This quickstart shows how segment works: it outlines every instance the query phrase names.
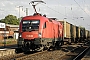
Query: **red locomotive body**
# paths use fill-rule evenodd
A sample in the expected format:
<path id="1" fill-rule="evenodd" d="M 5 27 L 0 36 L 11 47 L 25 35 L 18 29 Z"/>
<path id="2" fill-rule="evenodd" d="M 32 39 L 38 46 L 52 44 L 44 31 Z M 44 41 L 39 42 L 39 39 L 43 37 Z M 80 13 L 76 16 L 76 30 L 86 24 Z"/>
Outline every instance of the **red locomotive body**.
<path id="1" fill-rule="evenodd" d="M 63 27 L 61 23 L 56 21 L 57 20 L 54 20 L 49 18 L 43 17 L 45 16 L 36 15 L 34 16 L 29 16 L 23 17 L 20 23 L 19 36 L 18 43 L 18 47 L 24 51 L 29 50 L 42 50 L 46 48 L 49 48 L 59 46 L 62 44 L 63 40 Z M 17 51 L 18 53 L 18 50 Z"/>

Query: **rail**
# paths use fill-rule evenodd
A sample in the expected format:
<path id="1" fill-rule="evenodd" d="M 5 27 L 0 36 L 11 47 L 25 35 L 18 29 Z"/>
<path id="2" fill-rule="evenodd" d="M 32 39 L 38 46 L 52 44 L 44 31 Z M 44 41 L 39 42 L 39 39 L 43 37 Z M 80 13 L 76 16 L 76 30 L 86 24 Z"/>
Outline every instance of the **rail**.
<path id="1" fill-rule="evenodd" d="M 77 60 L 82 58 L 90 48 L 90 47 L 87 47 L 86 49 L 74 58 L 73 60 Z"/>

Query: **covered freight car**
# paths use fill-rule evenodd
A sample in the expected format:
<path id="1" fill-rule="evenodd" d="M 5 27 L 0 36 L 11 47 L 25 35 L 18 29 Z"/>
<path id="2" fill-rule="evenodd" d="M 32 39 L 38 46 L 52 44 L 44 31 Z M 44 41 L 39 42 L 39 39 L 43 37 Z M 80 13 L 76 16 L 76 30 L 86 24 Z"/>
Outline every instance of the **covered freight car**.
<path id="1" fill-rule="evenodd" d="M 75 42 L 78 42 L 80 39 L 80 27 L 76 26 L 76 35 Z"/>
<path id="2" fill-rule="evenodd" d="M 63 28 L 64 26 L 63 30 L 64 42 L 67 42 L 71 44 L 73 42 L 75 42 L 76 34 L 76 26 L 75 26 L 72 24 L 68 22 L 63 20 L 64 21 L 60 21 L 60 20 L 58 21 L 63 23 Z"/>
<path id="3" fill-rule="evenodd" d="M 75 42 L 76 34 L 76 26 L 72 24 L 69 26 L 71 27 L 70 30 L 71 38 L 71 42 L 74 43 Z"/>
<path id="4" fill-rule="evenodd" d="M 89 32 L 88 30 L 85 30 L 85 36 L 86 34 L 85 38 L 87 39 L 84 40 L 88 40 Z"/>
<path id="5" fill-rule="evenodd" d="M 90 40 L 90 32 L 89 30 L 88 40 Z"/>
<path id="6" fill-rule="evenodd" d="M 84 41 L 86 37 L 84 36 L 86 36 L 85 29 L 84 27 L 80 27 L 80 38 L 79 42 L 80 42 Z"/>

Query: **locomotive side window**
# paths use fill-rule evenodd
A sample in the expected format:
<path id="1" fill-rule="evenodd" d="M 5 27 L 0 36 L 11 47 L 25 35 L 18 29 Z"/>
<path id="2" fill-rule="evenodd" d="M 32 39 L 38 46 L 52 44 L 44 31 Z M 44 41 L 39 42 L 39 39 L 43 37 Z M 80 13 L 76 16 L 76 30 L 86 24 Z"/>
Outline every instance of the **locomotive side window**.
<path id="1" fill-rule="evenodd" d="M 43 28 L 46 28 L 46 23 L 45 21 Z"/>
<path id="2" fill-rule="evenodd" d="M 40 20 L 23 20 L 22 23 L 22 31 L 30 31 L 34 30 L 35 31 L 39 29 Z"/>

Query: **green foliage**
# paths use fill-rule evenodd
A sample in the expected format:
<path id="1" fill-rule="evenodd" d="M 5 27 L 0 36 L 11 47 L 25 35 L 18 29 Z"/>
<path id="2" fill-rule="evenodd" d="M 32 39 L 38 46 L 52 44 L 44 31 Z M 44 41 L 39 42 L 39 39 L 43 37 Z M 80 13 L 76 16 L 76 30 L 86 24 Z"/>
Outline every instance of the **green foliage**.
<path id="1" fill-rule="evenodd" d="M 3 19 L 0 20 L 0 22 L 2 22 L 8 24 L 19 25 L 19 21 L 17 17 L 13 15 L 9 15 L 7 16 Z"/>

